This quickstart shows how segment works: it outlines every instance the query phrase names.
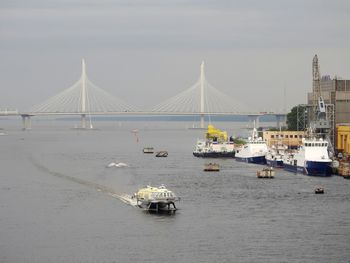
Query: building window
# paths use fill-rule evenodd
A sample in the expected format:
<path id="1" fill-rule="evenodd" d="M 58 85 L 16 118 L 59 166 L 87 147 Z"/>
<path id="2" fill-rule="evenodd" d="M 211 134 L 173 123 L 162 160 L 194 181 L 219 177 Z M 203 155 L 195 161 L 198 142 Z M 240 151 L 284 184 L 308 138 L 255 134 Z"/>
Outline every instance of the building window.
<path id="1" fill-rule="evenodd" d="M 271 135 L 271 138 L 274 138 L 274 135 Z"/>

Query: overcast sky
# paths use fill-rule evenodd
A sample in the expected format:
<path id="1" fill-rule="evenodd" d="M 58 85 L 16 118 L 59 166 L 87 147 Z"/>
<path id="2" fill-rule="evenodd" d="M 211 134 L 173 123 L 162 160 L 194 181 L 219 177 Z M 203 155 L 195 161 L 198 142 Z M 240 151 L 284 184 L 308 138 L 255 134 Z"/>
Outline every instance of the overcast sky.
<path id="1" fill-rule="evenodd" d="M 299 1 L 267 0 L 214 0 L 169 1 L 165 0 L 74 0 L 0 0 L 0 108 L 8 107 L 25 110 L 66 89 L 79 79 L 81 72 L 81 59 L 85 57 L 89 79 L 99 87 L 133 105 L 148 108 L 188 88 L 198 80 L 202 59 L 206 64 L 206 76 L 211 85 L 235 99 L 248 105 L 255 111 L 280 111 L 306 101 L 306 93 L 312 89 L 311 66 L 314 54 L 318 54 L 322 75 L 339 76 L 350 80 L 350 0 L 306 0 Z"/>

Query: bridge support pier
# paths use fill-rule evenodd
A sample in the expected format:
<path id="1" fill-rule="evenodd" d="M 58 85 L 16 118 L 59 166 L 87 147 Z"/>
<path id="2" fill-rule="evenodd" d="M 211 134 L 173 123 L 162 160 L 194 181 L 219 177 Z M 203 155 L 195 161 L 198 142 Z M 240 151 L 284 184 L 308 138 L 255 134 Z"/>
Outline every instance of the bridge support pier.
<path id="1" fill-rule="evenodd" d="M 86 116 L 87 115 L 83 114 L 81 116 L 81 127 L 82 129 L 86 129 Z"/>
<path id="2" fill-rule="evenodd" d="M 22 129 L 25 130 L 31 129 L 31 116 L 27 115 L 21 115 L 22 119 L 22 123 L 23 125 Z"/>
<path id="3" fill-rule="evenodd" d="M 204 129 L 204 115 L 203 113 L 200 117 L 200 128 L 203 129 Z"/>
<path id="4" fill-rule="evenodd" d="M 259 128 L 260 124 L 259 123 L 259 115 L 250 115 L 248 116 L 249 120 L 250 126 L 254 126 L 253 127 L 255 126 L 255 128 Z M 253 124 L 253 125 L 250 124 L 254 123 Z"/>

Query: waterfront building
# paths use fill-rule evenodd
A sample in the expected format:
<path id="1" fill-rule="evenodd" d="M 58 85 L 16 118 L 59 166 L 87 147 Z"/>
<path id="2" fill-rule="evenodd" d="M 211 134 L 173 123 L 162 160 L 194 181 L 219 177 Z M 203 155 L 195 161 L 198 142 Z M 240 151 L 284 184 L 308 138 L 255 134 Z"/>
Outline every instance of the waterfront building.
<path id="1" fill-rule="evenodd" d="M 343 125 L 337 125 L 336 130 L 336 148 L 338 152 L 342 152 L 343 154 L 350 155 L 350 124 L 345 124 Z"/>
<path id="2" fill-rule="evenodd" d="M 276 144 L 281 143 L 284 145 L 288 146 L 288 148 L 296 148 L 300 145 L 302 144 L 302 138 L 306 136 L 304 131 L 264 131 L 263 134 L 263 138 L 266 142 L 269 148 L 273 145 L 278 145 Z"/>

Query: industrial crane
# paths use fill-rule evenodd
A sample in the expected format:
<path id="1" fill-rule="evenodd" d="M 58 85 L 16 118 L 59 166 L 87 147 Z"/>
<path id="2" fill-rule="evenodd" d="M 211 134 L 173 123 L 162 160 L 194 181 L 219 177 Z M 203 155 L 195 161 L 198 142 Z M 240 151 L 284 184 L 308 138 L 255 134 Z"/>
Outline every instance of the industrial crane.
<path id="1" fill-rule="evenodd" d="M 327 111 L 325 103 L 321 93 L 320 80 L 320 73 L 317 54 L 313 59 L 313 65 L 312 69 L 313 77 L 313 100 L 312 121 L 310 124 L 312 132 L 320 135 L 329 142 L 329 151 L 333 153 L 334 151 L 331 142 L 329 134 L 331 127 L 330 121 L 328 119 L 327 115 Z"/>

